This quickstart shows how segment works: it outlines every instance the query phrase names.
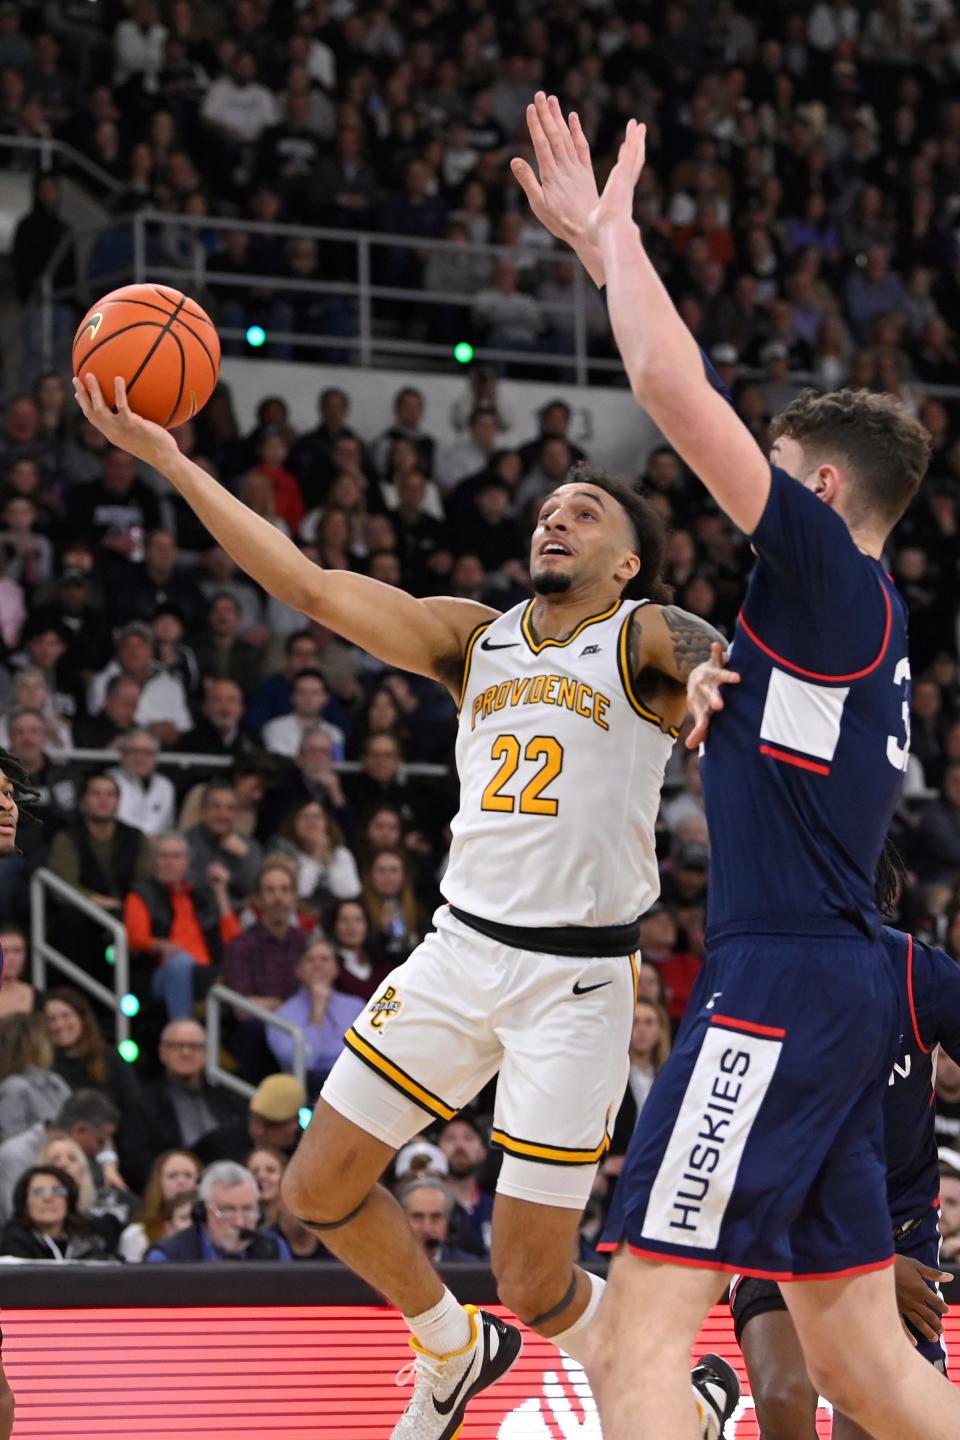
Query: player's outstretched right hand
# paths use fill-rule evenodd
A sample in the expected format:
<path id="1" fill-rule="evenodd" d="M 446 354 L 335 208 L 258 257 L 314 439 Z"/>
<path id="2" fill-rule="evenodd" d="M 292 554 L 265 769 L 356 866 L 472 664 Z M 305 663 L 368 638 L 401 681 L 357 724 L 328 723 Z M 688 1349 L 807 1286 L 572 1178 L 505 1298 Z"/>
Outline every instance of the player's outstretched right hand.
<path id="1" fill-rule="evenodd" d="M 712 714 L 723 709 L 724 703 L 721 692 L 724 685 L 740 683 L 740 674 L 724 668 L 725 654 L 724 648 L 718 641 L 711 644 L 711 656 L 691 671 L 687 683 L 687 707 L 694 720 L 694 724 L 685 741 L 687 749 L 696 749 L 706 739 Z"/>

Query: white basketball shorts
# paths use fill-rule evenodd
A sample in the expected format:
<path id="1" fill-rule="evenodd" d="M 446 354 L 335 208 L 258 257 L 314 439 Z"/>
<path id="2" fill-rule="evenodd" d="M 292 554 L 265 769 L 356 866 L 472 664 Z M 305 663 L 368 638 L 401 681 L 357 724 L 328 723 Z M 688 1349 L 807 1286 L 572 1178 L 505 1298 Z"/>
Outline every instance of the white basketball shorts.
<path id="1" fill-rule="evenodd" d="M 508 947 L 476 932 L 442 907 L 434 918 L 437 928 L 385 981 L 345 1037 L 346 1047 L 322 1088 L 323 1099 L 359 1127 L 397 1149 L 432 1122 L 451 1119 L 499 1071 L 492 1141 L 506 1152 L 497 1187 L 502 1194 L 537 1203 L 581 1210 L 587 1201 L 599 1161 L 608 1149 L 613 1124 L 626 1086 L 638 958 L 565 958 Z"/>

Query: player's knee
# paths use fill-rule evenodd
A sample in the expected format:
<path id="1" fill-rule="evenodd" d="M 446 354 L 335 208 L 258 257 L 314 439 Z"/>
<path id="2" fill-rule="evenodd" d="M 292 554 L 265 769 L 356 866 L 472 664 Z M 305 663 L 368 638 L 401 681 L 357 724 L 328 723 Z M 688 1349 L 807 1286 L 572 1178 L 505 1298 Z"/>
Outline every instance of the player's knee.
<path id="1" fill-rule="evenodd" d="M 302 1157 L 295 1154 L 281 1179 L 281 1197 L 291 1212 L 300 1219 L 319 1225 L 334 1225 L 356 1209 L 366 1198 L 336 1164 L 306 1163 Z"/>
<path id="2" fill-rule="evenodd" d="M 565 1295 L 570 1285 L 572 1273 L 568 1262 L 566 1271 L 560 1266 L 552 1264 L 533 1264 L 518 1257 L 499 1266 L 496 1274 L 499 1300 L 527 1324 L 535 1323 L 539 1318 L 552 1312 Z"/>
<path id="3" fill-rule="evenodd" d="M 854 1419 L 858 1419 L 869 1409 L 873 1392 L 876 1386 L 876 1377 L 852 1364 L 849 1356 L 832 1352 L 825 1347 L 821 1353 L 807 1354 L 807 1367 L 811 1382 L 818 1394 L 828 1400 L 833 1407 Z"/>
<path id="4" fill-rule="evenodd" d="M 752 1384 L 757 1417 L 763 1440 L 814 1440 L 816 1432 L 816 1398 L 806 1377 L 796 1377 L 778 1374 L 758 1378 L 759 1383 Z"/>

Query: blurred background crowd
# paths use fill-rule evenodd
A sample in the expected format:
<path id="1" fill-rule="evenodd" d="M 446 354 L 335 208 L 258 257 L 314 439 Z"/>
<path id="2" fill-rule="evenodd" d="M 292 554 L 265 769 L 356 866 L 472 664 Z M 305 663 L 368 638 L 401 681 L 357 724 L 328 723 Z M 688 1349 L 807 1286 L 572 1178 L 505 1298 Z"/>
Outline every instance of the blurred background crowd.
<path id="1" fill-rule="evenodd" d="M 895 921 L 960 958 L 960 675 L 957 661 L 960 462 L 960 18 L 953 0 L 801 3 L 407 0 L 22 1 L 0 5 L 0 138 L 61 139 L 114 179 L 113 217 L 150 205 L 169 217 L 158 243 L 168 259 L 182 242 L 177 216 L 284 222 L 406 238 L 377 252 L 381 284 L 454 296 L 449 305 L 394 313 L 392 322 L 444 343 L 471 332 L 481 350 L 438 440 L 424 382 L 401 385 L 375 427 L 353 428 L 354 368 L 319 388 L 315 426 L 297 431 L 283 395 L 263 393 L 253 426 L 239 423 L 228 385 L 177 436 L 179 446 L 325 566 L 360 571 L 419 595 L 456 594 L 505 608 L 530 598 L 526 558 L 537 505 L 582 457 L 564 377 L 520 446 L 503 440 L 524 403 L 517 358 L 569 352 L 572 267 L 525 212 L 505 162 L 525 150 L 524 107 L 541 85 L 579 112 L 603 178 L 628 115 L 651 127 L 636 213 L 670 290 L 761 444 L 768 420 L 807 384 L 892 390 L 933 434 L 930 477 L 891 541 L 886 560 L 911 610 L 912 752 L 894 834 L 908 871 Z M 0 1252 L 29 1258 L 220 1259 L 243 1220 L 248 1258 L 324 1258 L 323 1246 L 283 1211 L 278 1181 L 345 1028 L 429 927 L 440 893 L 455 799 L 455 703 L 437 686 L 386 668 L 258 591 L 151 472 L 110 447 L 78 416 L 63 372 L 39 368 L 30 341 L 40 278 L 54 257 L 69 332 L 71 291 L 124 264 L 124 228 L 107 228 L 79 275 L 59 176 L 42 171 L 13 241 L 10 269 L 26 337 L 20 356 L 6 355 L 0 446 L 0 734 L 40 794 L 36 823 L 21 823 L 21 856 L 0 866 L 0 930 L 6 958 L 0 1027 Z M 630 1083 L 582 1230 L 589 1257 L 636 1117 L 666 1055 L 702 960 L 710 859 L 696 755 L 675 749 L 657 827 L 663 896 L 644 921 Z M 343 242 L 209 229 L 200 233 L 213 288 L 202 297 L 223 327 L 351 337 L 358 323 L 351 297 L 284 291 L 297 277 L 353 282 L 354 248 Z M 29 877 L 43 866 L 125 925 L 131 951 L 136 1063 L 117 1054 L 112 1016 L 73 985 L 36 993 L 30 982 Z M 487 1148 L 492 1092 L 397 1160 L 395 1182 L 411 1221 L 437 1260 L 485 1255 L 497 1156 Z M 667 576 L 678 602 L 732 636 L 751 552 L 669 448 L 654 446 L 634 470 L 669 529 Z M 205 997 L 217 981 L 303 1031 L 307 1085 L 294 1078 L 291 1036 L 227 1006 L 217 1063 L 254 1089 L 249 1100 L 207 1074 Z M 94 918 L 49 902 L 50 938 L 88 974 L 112 988 L 110 936 Z M 960 1138 L 960 1068 L 940 1059 L 937 1125 L 946 1148 Z M 585 291 L 590 353 L 613 356 L 603 298 Z M 945 1233 L 960 1232 L 960 1153 L 944 1168 Z M 3 165 L 34 165 L 33 152 L 0 146 Z M 293 341 L 263 353 L 309 362 Z M 427 254 L 415 242 L 446 238 L 455 246 Z"/>

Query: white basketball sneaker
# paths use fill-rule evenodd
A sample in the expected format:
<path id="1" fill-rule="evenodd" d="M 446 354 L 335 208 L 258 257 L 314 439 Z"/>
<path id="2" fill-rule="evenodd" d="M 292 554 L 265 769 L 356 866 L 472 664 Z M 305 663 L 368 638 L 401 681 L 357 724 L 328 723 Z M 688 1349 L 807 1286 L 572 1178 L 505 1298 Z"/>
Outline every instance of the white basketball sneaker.
<path id="1" fill-rule="evenodd" d="M 726 1432 L 726 1425 L 733 1415 L 740 1400 L 741 1390 L 739 1379 L 733 1367 L 721 1357 L 714 1354 L 707 1354 L 701 1358 L 691 1375 L 703 1440 L 721 1440 Z"/>
<path id="2" fill-rule="evenodd" d="M 522 1343 L 520 1332 L 491 1314 L 468 1305 L 466 1309 L 471 1322 L 471 1339 L 465 1348 L 445 1356 L 438 1356 L 424 1349 L 414 1337 L 409 1341 L 416 1357 L 396 1375 L 396 1384 L 401 1385 L 414 1381 L 414 1394 L 392 1433 L 391 1440 L 454 1440 L 461 1428 L 468 1403 L 476 1394 L 492 1385 L 510 1369 L 520 1354 Z"/>

